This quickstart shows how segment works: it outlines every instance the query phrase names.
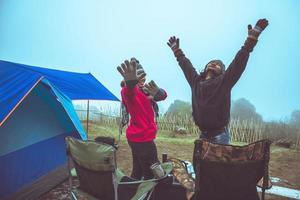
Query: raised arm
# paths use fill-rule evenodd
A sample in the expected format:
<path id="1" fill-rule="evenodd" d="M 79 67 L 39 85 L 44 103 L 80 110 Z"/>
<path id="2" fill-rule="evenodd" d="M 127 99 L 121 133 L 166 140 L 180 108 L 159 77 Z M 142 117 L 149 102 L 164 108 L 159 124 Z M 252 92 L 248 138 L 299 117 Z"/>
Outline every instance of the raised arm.
<path id="1" fill-rule="evenodd" d="M 256 44 L 258 40 L 258 38 L 261 33 L 268 25 L 268 21 L 265 19 L 259 19 L 253 29 L 251 25 L 248 25 L 248 36 L 244 44 L 236 55 L 234 59 L 231 63 L 227 69 L 225 73 L 224 82 L 227 85 L 225 86 L 231 89 L 239 79 L 245 68 L 247 64 L 249 56 Z"/>
<path id="2" fill-rule="evenodd" d="M 176 38 L 174 35 L 172 38 L 171 36 L 168 43 L 167 43 L 168 45 L 172 50 L 184 74 L 186 79 L 191 87 L 194 83 L 194 82 L 198 75 L 199 76 L 197 72 L 188 58 L 186 58 L 182 50 L 180 49 L 179 44 L 179 38 Z"/>
<path id="3" fill-rule="evenodd" d="M 146 76 L 146 74 L 144 73 L 137 75 L 137 62 L 136 64 L 135 60 L 131 60 L 131 62 L 130 62 L 127 60 L 126 60 L 121 64 L 121 68 L 120 66 L 116 67 L 119 72 L 123 77 L 125 82 L 124 93 L 126 96 L 130 96 L 133 95 L 135 90 L 134 89 L 136 85 L 139 81 L 140 80 Z"/>
<path id="4" fill-rule="evenodd" d="M 145 87 L 150 96 L 149 97 L 155 101 L 158 102 L 156 101 L 161 101 L 166 99 L 167 95 L 166 91 L 163 89 L 158 87 L 154 81 L 152 80 L 147 84 L 145 84 Z"/>

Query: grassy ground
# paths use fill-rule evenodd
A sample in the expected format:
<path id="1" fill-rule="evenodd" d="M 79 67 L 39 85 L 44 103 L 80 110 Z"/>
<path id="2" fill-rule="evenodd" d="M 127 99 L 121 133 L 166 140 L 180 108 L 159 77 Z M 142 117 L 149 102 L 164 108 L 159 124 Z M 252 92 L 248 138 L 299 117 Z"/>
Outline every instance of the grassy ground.
<path id="1" fill-rule="evenodd" d="M 279 147 L 272 145 L 271 147 L 270 170 L 270 176 L 279 178 L 282 180 L 277 183 L 273 183 L 277 185 L 300 190 L 300 151 L 298 150 L 291 149 Z M 157 135 L 156 143 L 159 155 L 162 155 L 162 153 L 167 153 L 169 157 L 174 157 L 179 158 L 185 160 L 192 161 L 193 150 L 194 144 L 194 140 L 198 137 L 195 135 L 179 135 L 172 132 L 166 131 L 159 131 Z M 119 166 L 126 174 L 130 175 L 132 163 L 131 156 L 131 152 L 126 140 L 125 134 L 123 134 L 120 141 L 117 156 Z M 115 128 L 103 127 L 97 126 L 93 126 L 90 133 L 89 138 L 93 138 L 99 135 L 114 136 L 112 137 L 118 138 L 118 130 Z M 243 143 L 233 143 L 236 145 L 243 145 Z"/>
<path id="2" fill-rule="evenodd" d="M 288 149 L 271 145 L 270 174 L 273 177 L 277 177 L 281 179 L 281 181 L 273 184 L 276 185 L 300 190 L 300 151 L 298 150 Z M 159 156 L 163 153 L 167 153 L 169 157 L 175 157 L 183 160 L 192 161 L 194 141 L 197 137 L 196 135 L 180 135 L 167 131 L 158 131 L 156 142 Z M 123 134 L 120 139 L 119 146 L 117 153 L 117 160 L 118 166 L 125 174 L 130 175 L 132 162 L 131 152 L 126 140 L 125 134 Z M 90 140 L 98 136 L 109 136 L 118 138 L 118 129 L 116 128 L 91 125 L 88 136 Z M 64 197 L 68 197 L 67 189 L 67 183 L 65 182 L 40 198 L 40 200 L 60 199 L 67 199 Z M 289 198 L 267 195 L 265 199 L 272 200 L 284 200 Z M 244 145 L 241 143 L 235 143 L 235 145 Z M 58 196 L 53 194 L 58 193 Z"/>

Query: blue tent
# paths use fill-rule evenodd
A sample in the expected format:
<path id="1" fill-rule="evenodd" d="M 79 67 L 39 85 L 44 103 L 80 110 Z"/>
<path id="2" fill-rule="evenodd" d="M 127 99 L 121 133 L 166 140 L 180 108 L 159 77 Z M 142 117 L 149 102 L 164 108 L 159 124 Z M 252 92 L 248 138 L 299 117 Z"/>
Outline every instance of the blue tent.
<path id="1" fill-rule="evenodd" d="M 30 66 L 3 61 L 0 61 L 0 160 L 0 199 L 34 199 L 43 192 L 64 179 L 66 174 L 64 169 L 66 161 L 64 138 L 69 135 L 86 139 L 86 135 L 73 107 L 71 100 L 84 99 L 111 100 L 118 101 L 116 97 L 89 73 L 85 74 L 62 71 Z"/>

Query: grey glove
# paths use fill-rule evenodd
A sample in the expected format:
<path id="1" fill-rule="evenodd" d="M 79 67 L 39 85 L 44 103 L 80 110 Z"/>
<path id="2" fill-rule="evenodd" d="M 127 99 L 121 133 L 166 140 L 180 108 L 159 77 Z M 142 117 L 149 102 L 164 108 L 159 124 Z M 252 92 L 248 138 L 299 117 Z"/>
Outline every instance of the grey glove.
<path id="1" fill-rule="evenodd" d="M 145 89 L 146 87 L 147 91 L 152 98 L 154 98 L 159 91 L 159 88 L 153 80 L 152 80 L 147 84 L 145 84 Z"/>
<path id="2" fill-rule="evenodd" d="M 259 19 L 256 24 L 254 28 L 249 24 L 248 27 L 248 37 L 253 39 L 257 40 L 262 31 L 268 26 L 268 20 L 264 19 Z"/>
<path id="3" fill-rule="evenodd" d="M 126 85 L 127 86 L 132 88 L 133 87 L 138 83 L 138 81 L 145 77 L 146 74 L 144 73 L 137 75 L 137 64 L 135 60 L 131 60 L 131 62 L 130 62 L 127 60 L 125 60 L 124 63 L 121 64 L 121 68 L 119 65 L 117 68 L 117 69 L 119 72 L 123 77 L 125 81 Z"/>
<path id="4" fill-rule="evenodd" d="M 138 78 L 136 72 L 136 62 L 131 62 L 131 63 L 127 60 L 125 60 L 124 63 L 121 64 L 121 66 L 122 67 L 118 66 L 117 69 L 122 76 L 123 76 L 125 81 L 138 80 Z"/>
<path id="5" fill-rule="evenodd" d="M 179 50 L 179 38 L 177 38 L 174 36 L 172 37 L 170 37 L 168 44 L 167 42 L 168 45 L 172 50 L 174 53 L 178 48 Z"/>

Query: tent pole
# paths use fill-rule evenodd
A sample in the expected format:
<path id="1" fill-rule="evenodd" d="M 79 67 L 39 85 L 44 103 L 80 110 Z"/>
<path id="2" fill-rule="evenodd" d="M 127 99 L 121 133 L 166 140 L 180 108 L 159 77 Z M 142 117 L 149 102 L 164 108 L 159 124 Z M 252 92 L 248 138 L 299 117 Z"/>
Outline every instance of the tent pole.
<path id="1" fill-rule="evenodd" d="M 86 128 L 87 136 L 89 139 L 88 135 L 89 135 L 88 131 L 89 133 L 89 100 L 87 100 L 87 115 Z"/>

